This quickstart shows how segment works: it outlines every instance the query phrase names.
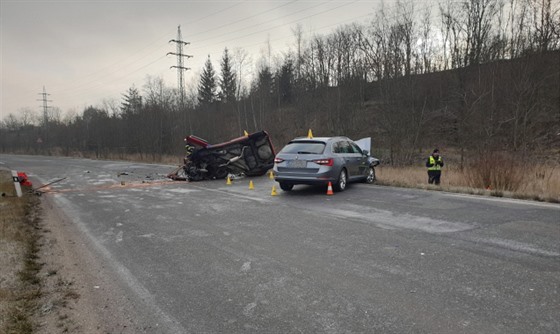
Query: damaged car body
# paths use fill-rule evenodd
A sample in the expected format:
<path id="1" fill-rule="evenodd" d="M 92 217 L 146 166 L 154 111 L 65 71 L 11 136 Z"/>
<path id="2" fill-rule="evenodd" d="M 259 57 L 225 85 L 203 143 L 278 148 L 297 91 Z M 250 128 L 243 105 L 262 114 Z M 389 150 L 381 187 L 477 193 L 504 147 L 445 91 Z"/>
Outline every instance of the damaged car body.
<path id="1" fill-rule="evenodd" d="M 243 174 L 247 176 L 258 176 L 263 175 L 273 167 L 275 154 L 274 149 L 267 131 L 260 131 L 222 143 L 213 145 L 202 139 L 193 135 L 188 136 L 184 139 L 186 143 L 186 154 L 184 160 L 184 165 L 168 175 L 168 177 L 174 180 L 183 180 L 194 181 L 214 179 L 224 179 L 230 174 L 239 175 Z"/>

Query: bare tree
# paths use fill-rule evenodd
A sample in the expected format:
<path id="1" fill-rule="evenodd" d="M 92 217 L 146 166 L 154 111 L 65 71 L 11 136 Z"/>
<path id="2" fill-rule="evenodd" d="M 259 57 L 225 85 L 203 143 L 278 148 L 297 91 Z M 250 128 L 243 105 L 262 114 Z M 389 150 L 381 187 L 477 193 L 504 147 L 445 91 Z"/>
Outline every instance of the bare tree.
<path id="1" fill-rule="evenodd" d="M 421 24 L 421 37 L 419 41 L 420 46 L 416 64 L 417 73 L 428 73 L 432 71 L 433 62 L 434 54 L 434 37 L 432 33 L 431 18 L 432 14 L 429 8 L 426 8 L 423 13 Z"/>
<path id="2" fill-rule="evenodd" d="M 556 1 L 554 7 L 553 6 L 552 0 L 531 0 L 530 3 L 532 13 L 533 29 L 532 44 L 535 49 L 540 52 L 556 49 L 559 45 L 560 41 L 560 5 Z"/>
<path id="3" fill-rule="evenodd" d="M 245 84 L 246 76 L 245 69 L 250 67 L 251 62 L 251 58 L 246 50 L 241 48 L 234 49 L 234 62 L 236 65 L 237 89 L 236 96 L 237 101 L 241 101 L 242 96 L 244 96 L 247 91 Z M 241 103 L 237 103 L 236 107 L 239 131 L 243 130 L 242 121 Z M 248 129 L 247 122 L 247 118 L 245 114 L 245 129 Z"/>
<path id="4" fill-rule="evenodd" d="M 492 27 L 492 22 L 498 10 L 498 4 L 497 0 L 471 0 L 463 2 L 462 7 L 464 15 L 463 27 L 464 36 L 466 44 L 466 48 L 464 56 L 464 64 L 467 65 L 479 64 L 483 61 L 487 61 L 486 56 L 490 34 Z"/>
<path id="5" fill-rule="evenodd" d="M 292 28 L 292 33 L 294 36 L 296 40 L 296 53 L 294 65 L 295 69 L 295 79 L 296 81 L 300 80 L 301 76 L 301 70 L 303 59 L 303 29 L 301 24 L 299 24 L 295 26 L 297 27 Z"/>
<path id="6" fill-rule="evenodd" d="M 404 75 L 408 77 L 411 73 L 413 53 L 413 44 L 415 44 L 415 36 L 414 8 L 413 1 L 403 2 L 399 0 L 397 3 L 397 12 L 396 29 L 398 30 L 398 34 L 402 50 L 401 53 L 404 54 Z"/>
<path id="7" fill-rule="evenodd" d="M 509 58 L 515 58 L 520 56 L 528 47 L 528 40 L 527 32 L 529 21 L 527 15 L 529 8 L 529 4 L 527 0 L 510 0 L 509 9 L 509 16 L 508 23 L 510 27 L 509 38 L 510 42 L 509 51 Z"/>

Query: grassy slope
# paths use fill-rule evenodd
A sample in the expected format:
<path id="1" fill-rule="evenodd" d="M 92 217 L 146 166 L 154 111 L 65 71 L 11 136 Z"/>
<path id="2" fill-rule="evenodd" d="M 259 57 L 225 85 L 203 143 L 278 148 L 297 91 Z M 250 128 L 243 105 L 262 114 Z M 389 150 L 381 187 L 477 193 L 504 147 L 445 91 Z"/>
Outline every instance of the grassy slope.
<path id="1" fill-rule="evenodd" d="M 5 194 L 0 199 L 0 277 L 4 278 L 0 282 L 0 333 L 33 333 L 32 313 L 36 308 L 37 301 L 41 294 L 40 281 L 38 274 L 40 267 L 37 258 L 39 234 L 37 230 L 39 201 L 34 195 L 26 194 L 20 198 L 16 197 L 14 188 L 9 171 L 0 170 L 0 193 Z"/>

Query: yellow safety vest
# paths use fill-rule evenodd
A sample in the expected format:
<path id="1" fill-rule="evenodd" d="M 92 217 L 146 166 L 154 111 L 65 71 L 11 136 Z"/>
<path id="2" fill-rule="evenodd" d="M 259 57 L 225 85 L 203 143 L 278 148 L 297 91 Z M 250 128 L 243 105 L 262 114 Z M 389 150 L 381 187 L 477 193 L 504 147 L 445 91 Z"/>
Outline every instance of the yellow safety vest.
<path id="1" fill-rule="evenodd" d="M 433 167 L 428 167 L 428 170 L 441 170 L 441 166 L 438 164 L 436 164 L 436 159 L 434 159 L 434 157 L 430 155 L 429 157 L 430 161 L 430 163 L 432 166 Z M 442 160 L 441 156 L 439 156 L 437 161 L 441 162 Z"/>

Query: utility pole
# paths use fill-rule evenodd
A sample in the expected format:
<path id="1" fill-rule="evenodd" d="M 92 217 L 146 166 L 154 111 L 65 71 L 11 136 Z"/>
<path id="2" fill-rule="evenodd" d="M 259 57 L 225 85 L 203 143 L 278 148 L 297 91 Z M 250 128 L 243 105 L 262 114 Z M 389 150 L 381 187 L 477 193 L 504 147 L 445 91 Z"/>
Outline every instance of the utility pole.
<path id="1" fill-rule="evenodd" d="M 52 107 L 47 105 L 49 104 L 48 103 L 53 101 L 46 98 L 51 95 L 49 94 L 48 93 L 47 95 L 45 86 L 43 86 L 43 91 L 42 93 L 38 93 L 38 95 L 42 95 L 42 99 L 38 99 L 37 101 L 41 101 L 43 102 L 42 106 L 43 110 L 43 126 L 45 133 L 44 132 L 45 140 L 46 140 L 48 136 L 48 109 Z"/>
<path id="2" fill-rule="evenodd" d="M 176 44 L 176 52 L 168 52 L 167 55 L 175 55 L 177 58 L 177 66 L 171 66 L 170 68 L 177 68 L 178 86 L 180 97 L 180 101 L 181 109 L 185 110 L 184 109 L 185 92 L 184 83 L 184 79 L 183 72 L 191 68 L 184 67 L 183 58 L 192 58 L 192 55 L 187 55 L 183 53 L 183 46 L 191 44 L 182 40 L 180 25 L 178 27 L 177 39 L 173 39 L 168 42 Z M 192 133 L 192 126 L 189 115 L 187 112 L 187 118 L 188 120 L 190 133 Z"/>

